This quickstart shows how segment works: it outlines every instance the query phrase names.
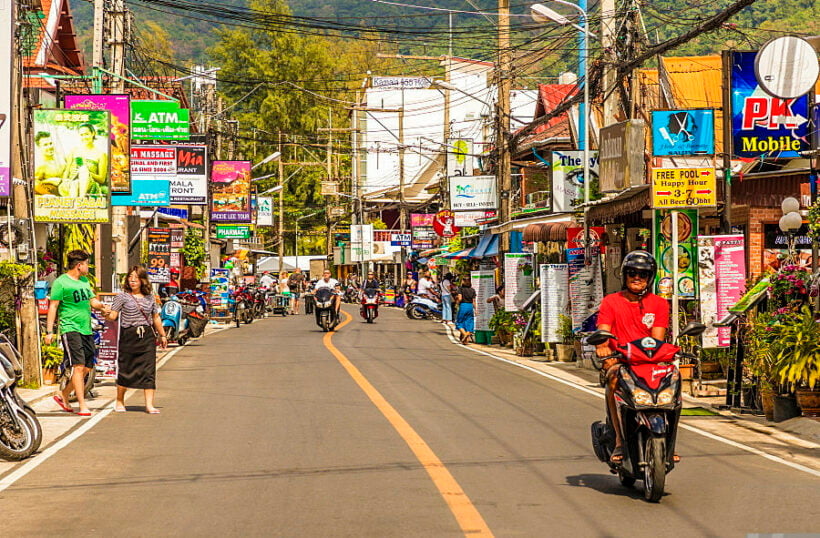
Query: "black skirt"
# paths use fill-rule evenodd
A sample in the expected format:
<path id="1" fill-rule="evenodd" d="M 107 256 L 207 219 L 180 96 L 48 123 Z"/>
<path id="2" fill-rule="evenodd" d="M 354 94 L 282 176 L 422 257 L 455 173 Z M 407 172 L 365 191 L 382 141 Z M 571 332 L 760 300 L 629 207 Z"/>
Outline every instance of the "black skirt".
<path id="1" fill-rule="evenodd" d="M 140 389 L 156 389 L 156 339 L 150 326 L 124 328 L 120 329 L 117 385 L 129 388 Z"/>

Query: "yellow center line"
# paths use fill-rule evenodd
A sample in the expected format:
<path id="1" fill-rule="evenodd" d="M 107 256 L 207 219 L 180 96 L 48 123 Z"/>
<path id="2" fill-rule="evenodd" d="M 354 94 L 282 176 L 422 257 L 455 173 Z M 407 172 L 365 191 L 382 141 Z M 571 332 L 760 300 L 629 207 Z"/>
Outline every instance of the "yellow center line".
<path id="1" fill-rule="evenodd" d="M 426 471 L 444 499 L 465 535 L 492 537 L 493 534 L 478 511 L 452 475 L 423 439 L 351 362 L 332 343 L 333 331 L 324 335 L 323 342 L 326 348 L 330 351 L 403 439 Z M 337 327 L 340 328 L 352 321 L 352 316 L 342 311 L 346 319 Z"/>

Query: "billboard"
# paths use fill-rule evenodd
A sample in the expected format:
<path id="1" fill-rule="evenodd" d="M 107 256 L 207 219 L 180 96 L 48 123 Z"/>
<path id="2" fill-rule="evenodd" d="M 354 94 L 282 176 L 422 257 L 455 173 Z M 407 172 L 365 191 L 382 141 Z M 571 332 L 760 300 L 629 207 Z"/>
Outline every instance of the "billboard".
<path id="1" fill-rule="evenodd" d="M 11 184 L 11 140 L 12 90 L 12 60 L 14 56 L 12 52 L 14 29 L 14 8 L 15 3 L 8 0 L 0 0 L 0 41 L 0 196 L 10 196 Z"/>
<path id="2" fill-rule="evenodd" d="M 652 111 L 652 144 L 654 156 L 714 155 L 715 151 L 715 133 L 714 110 L 710 109 L 688 109 L 684 110 L 658 110 Z"/>
<path id="3" fill-rule="evenodd" d="M 171 202 L 175 204 L 200 205 L 206 205 L 208 192 L 207 175 L 207 148 L 203 146 L 177 146 L 176 151 L 176 176 L 170 179 L 170 194 Z"/>
<path id="4" fill-rule="evenodd" d="M 211 219 L 214 222 L 228 222 L 247 223 L 251 222 L 250 178 L 251 174 L 251 161 L 213 161 L 211 172 L 212 194 Z"/>
<path id="5" fill-rule="evenodd" d="M 584 186 L 583 167 L 584 151 L 552 151 L 552 195 L 553 213 L 570 212 L 574 211 L 573 201 L 578 200 L 582 203 Z M 589 151 L 590 160 L 589 169 L 593 183 L 598 180 L 599 172 L 599 160 L 597 151 Z"/>
<path id="6" fill-rule="evenodd" d="M 656 209 L 672 209 L 710 207 L 717 207 L 717 188 L 715 168 L 654 168 L 651 172 L 651 208 Z"/>
<path id="7" fill-rule="evenodd" d="M 104 223 L 109 221 L 109 197 L 110 191 L 109 156 L 110 115 L 109 111 L 40 109 L 33 111 L 34 150 L 34 222 Z"/>
<path id="8" fill-rule="evenodd" d="M 131 137 L 136 140 L 188 140 L 190 135 L 189 109 L 179 109 L 179 103 L 175 101 L 159 100 L 147 100 L 143 101 L 133 100 L 131 104 Z"/>
<path id="9" fill-rule="evenodd" d="M 497 182 L 495 176 L 449 176 L 451 210 L 456 211 L 492 210 L 498 208 Z"/>
<path id="10" fill-rule="evenodd" d="M 630 120 L 601 128 L 600 133 L 600 169 L 599 180 L 601 192 L 614 192 L 645 183 L 644 166 L 645 123 L 641 120 Z"/>
<path id="11" fill-rule="evenodd" d="M 110 172 L 112 193 L 127 193 L 131 191 L 130 176 L 130 97 L 126 95 L 65 95 L 65 107 L 69 109 L 94 110 L 107 110 L 111 115 L 110 150 L 111 161 Z"/>
<path id="12" fill-rule="evenodd" d="M 783 99 L 771 96 L 760 87 L 755 76 L 755 62 L 756 52 L 733 52 L 729 53 L 731 96 L 730 101 L 732 136 L 732 152 L 734 156 L 745 158 L 756 158 L 762 156 L 773 158 L 789 158 L 800 157 L 799 152 L 809 150 L 809 104 L 808 95 L 793 99 Z"/>

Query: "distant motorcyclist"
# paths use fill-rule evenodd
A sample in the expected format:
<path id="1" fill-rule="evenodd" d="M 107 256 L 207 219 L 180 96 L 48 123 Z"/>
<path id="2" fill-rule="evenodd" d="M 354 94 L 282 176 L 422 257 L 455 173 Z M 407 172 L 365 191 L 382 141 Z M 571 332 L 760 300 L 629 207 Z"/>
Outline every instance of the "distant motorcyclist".
<path id="1" fill-rule="evenodd" d="M 323 288 L 329 288 L 333 293 L 333 304 L 338 318 L 341 305 L 341 293 L 340 283 L 335 279 L 331 277 L 331 271 L 327 269 L 324 269 L 322 278 L 317 281 L 314 286 L 314 292 Z"/>
<path id="2" fill-rule="evenodd" d="M 367 277 L 363 283 L 362 288 L 363 290 L 372 289 L 380 290 L 381 285 L 379 280 L 375 276 L 374 271 L 370 271 L 367 273 Z"/>
<path id="3" fill-rule="evenodd" d="M 636 340 L 649 337 L 664 341 L 669 323 L 669 302 L 650 291 L 657 273 L 657 264 L 653 256 L 646 251 L 636 250 L 626 255 L 621 265 L 622 290 L 605 297 L 601 303 L 598 319 L 598 329 L 611 332 L 617 338 L 596 347 L 596 355 L 604 360 L 602 367 L 607 376 L 606 391 L 607 411 L 616 435 L 615 448 L 610 459 L 614 464 L 623 461 L 622 437 L 614 394 L 617 384 L 620 367 L 620 358 L 611 356 L 616 349 Z"/>

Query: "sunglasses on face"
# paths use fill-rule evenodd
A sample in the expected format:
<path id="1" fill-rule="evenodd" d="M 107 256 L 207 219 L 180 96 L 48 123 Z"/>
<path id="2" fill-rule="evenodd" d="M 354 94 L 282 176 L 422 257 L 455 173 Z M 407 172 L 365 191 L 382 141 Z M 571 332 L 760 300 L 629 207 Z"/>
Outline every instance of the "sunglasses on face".
<path id="1" fill-rule="evenodd" d="M 641 279 L 646 280 L 650 277 L 650 272 L 643 270 L 627 269 L 625 273 L 627 277 L 634 278 L 636 277 Z"/>

